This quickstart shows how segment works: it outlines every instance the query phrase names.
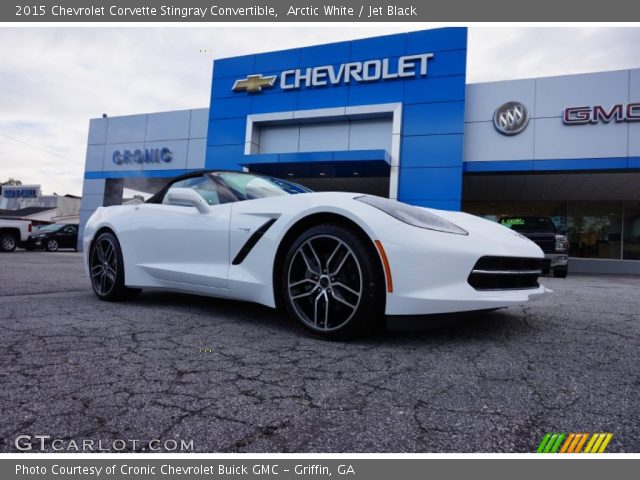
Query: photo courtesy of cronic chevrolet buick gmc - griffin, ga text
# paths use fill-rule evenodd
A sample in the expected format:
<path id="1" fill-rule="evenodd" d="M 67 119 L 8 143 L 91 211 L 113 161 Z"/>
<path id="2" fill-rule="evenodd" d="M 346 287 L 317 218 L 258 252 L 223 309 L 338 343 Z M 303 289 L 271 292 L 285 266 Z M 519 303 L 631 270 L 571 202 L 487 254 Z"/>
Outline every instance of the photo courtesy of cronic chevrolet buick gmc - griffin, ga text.
<path id="1" fill-rule="evenodd" d="M 100 207 L 87 222 L 83 235 L 85 264 L 95 294 L 102 300 L 123 300 L 137 295 L 143 288 L 167 290 L 255 302 L 271 307 L 282 307 L 308 332 L 326 338 L 345 338 L 366 333 L 387 317 L 494 309 L 522 303 L 550 291 L 538 283 L 545 261 L 543 252 L 535 243 L 506 227 L 465 213 L 417 207 L 377 196 L 339 192 L 313 192 L 303 186 L 280 179 L 241 172 L 201 171 L 175 178 L 142 205 Z"/>

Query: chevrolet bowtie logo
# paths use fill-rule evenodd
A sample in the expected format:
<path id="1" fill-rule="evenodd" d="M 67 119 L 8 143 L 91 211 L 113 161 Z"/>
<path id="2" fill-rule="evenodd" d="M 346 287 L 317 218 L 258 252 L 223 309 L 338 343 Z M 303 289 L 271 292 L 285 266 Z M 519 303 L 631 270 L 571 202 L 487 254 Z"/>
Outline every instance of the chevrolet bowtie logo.
<path id="1" fill-rule="evenodd" d="M 276 79 L 275 75 L 273 76 L 263 77 L 261 73 L 256 75 L 250 75 L 244 79 L 236 80 L 233 85 L 232 91 L 240 91 L 244 90 L 250 93 L 254 93 L 262 91 L 263 88 L 273 87 Z"/>

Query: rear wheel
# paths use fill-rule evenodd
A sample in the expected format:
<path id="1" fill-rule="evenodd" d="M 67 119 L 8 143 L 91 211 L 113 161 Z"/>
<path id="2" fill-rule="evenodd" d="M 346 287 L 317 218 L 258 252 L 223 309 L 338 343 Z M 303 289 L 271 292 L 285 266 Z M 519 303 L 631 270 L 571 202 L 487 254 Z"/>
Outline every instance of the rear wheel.
<path id="1" fill-rule="evenodd" d="M 49 252 L 54 252 L 58 251 L 59 247 L 59 242 L 55 239 L 49 239 L 48 241 L 47 239 L 45 246 L 45 250 Z"/>
<path id="2" fill-rule="evenodd" d="M 301 327 L 315 335 L 330 339 L 348 338 L 367 333 L 380 325 L 384 315 L 385 295 L 384 278 L 381 274 L 376 253 L 369 244 L 351 231 L 339 225 L 327 224 L 314 227 L 303 233 L 291 246 L 286 256 L 281 281 L 284 291 L 284 302 L 289 313 Z"/>
<path id="3" fill-rule="evenodd" d="M 94 292 L 99 299 L 107 301 L 115 301 L 133 298 L 141 292 L 141 289 L 127 288 L 124 283 L 124 264 L 121 249 L 117 239 L 111 232 L 106 232 L 99 235 L 92 243 L 89 258 L 89 265 L 91 281 Z"/>
<path id="4" fill-rule="evenodd" d="M 18 242 L 16 235 L 12 233 L 2 233 L 0 236 L 0 250 L 4 252 L 12 252 L 16 249 Z"/>

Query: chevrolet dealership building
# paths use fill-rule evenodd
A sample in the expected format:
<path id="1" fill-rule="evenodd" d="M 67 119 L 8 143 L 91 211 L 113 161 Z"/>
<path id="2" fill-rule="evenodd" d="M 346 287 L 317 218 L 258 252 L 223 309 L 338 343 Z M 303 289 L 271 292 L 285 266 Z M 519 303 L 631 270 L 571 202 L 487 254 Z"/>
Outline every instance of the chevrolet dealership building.
<path id="1" fill-rule="evenodd" d="M 378 194 L 420 206 L 465 211 L 495 220 L 502 215 L 548 215 L 569 236 L 572 271 L 640 272 L 640 159 L 640 69 L 466 85 L 467 30 L 463 28 L 444 28 L 215 60 L 209 108 L 94 119 L 90 121 L 80 223 L 82 227 L 98 206 L 120 204 L 126 189 L 151 195 L 171 177 L 198 169 L 241 169 L 291 179 L 317 190 L 343 190 Z M 496 69 L 506 68 L 496 60 Z"/>

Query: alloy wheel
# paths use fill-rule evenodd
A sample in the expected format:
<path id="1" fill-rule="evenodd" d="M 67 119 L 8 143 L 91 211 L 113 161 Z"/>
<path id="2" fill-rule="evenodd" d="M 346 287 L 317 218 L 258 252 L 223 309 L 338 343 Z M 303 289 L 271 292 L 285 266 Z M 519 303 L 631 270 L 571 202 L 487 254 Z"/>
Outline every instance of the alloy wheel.
<path id="1" fill-rule="evenodd" d="M 116 251 L 115 247 L 111 240 L 107 238 L 101 238 L 94 247 L 91 254 L 90 269 L 92 284 L 98 294 L 104 296 L 110 293 L 116 284 L 117 272 L 118 267 Z"/>
<path id="2" fill-rule="evenodd" d="M 5 251 L 11 251 L 16 248 L 16 243 L 15 238 L 10 235 L 7 235 L 2 238 L 2 249 Z"/>
<path id="3" fill-rule="evenodd" d="M 53 239 L 47 242 L 47 249 L 50 251 L 57 251 L 59 246 L 57 240 Z"/>
<path id="4" fill-rule="evenodd" d="M 287 294 L 295 312 L 302 321 L 312 329 L 324 332 L 337 330 L 349 322 L 358 309 L 361 301 L 363 289 L 363 279 L 362 270 L 358 259 L 351 248 L 341 239 L 333 235 L 319 234 L 308 239 L 298 247 L 291 258 L 287 276 Z"/>

